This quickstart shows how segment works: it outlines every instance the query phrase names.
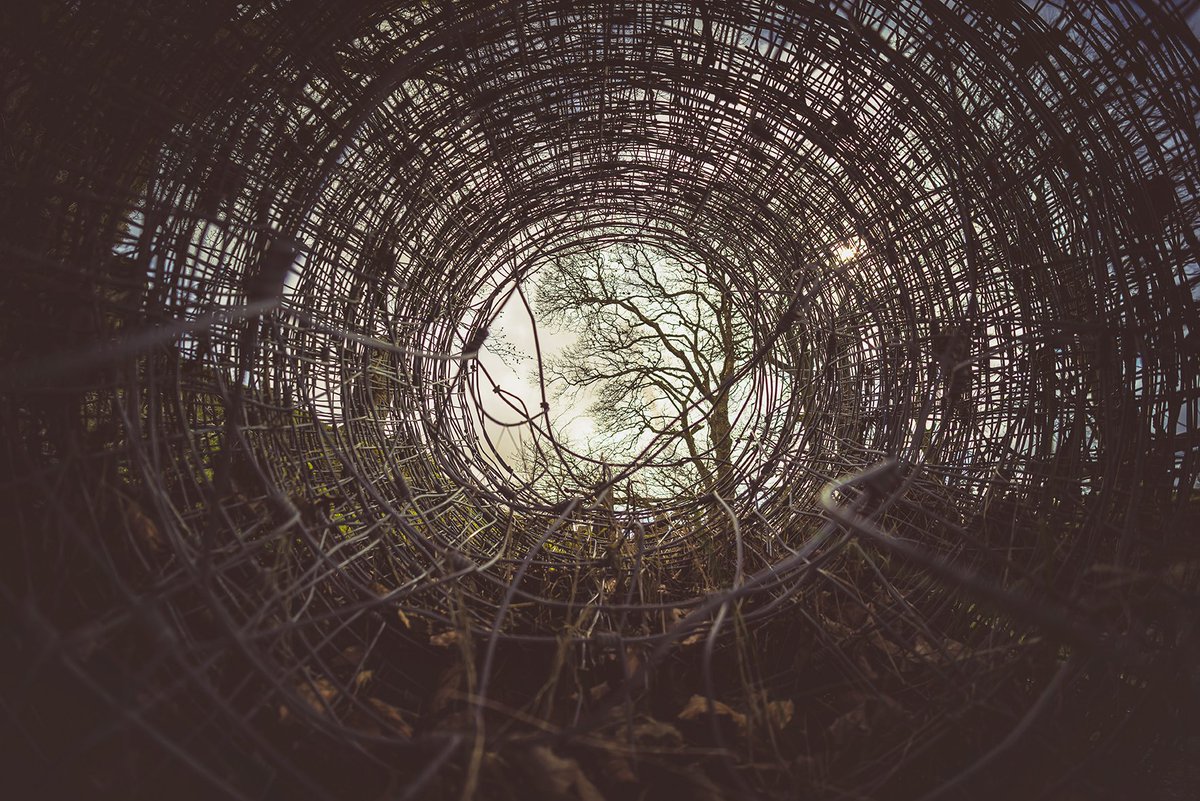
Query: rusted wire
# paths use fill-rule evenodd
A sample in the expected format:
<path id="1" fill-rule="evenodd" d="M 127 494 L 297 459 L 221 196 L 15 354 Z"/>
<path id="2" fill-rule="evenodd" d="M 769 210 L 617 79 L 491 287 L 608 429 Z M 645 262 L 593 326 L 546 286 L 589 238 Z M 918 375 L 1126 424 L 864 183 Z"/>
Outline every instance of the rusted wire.
<path id="1" fill-rule="evenodd" d="M 154 797 L 163 785 L 208 798 L 586 796 L 637 781 L 660 791 L 770 797 L 940 798 L 1124 791 L 1175 771 L 1170 755 L 1195 720 L 1198 483 L 1197 52 L 1195 3 L 879 0 L 698 2 L 45 3 L 10 13 L 3 60 L 3 280 L 4 561 L 6 754 L 42 796 Z M 478 359 L 506 302 L 532 303 L 539 271 L 556 260 L 633 243 L 701 267 L 749 328 L 748 354 L 717 392 L 736 397 L 728 482 L 631 491 L 639 476 L 688 467 L 659 437 L 629 462 L 608 463 L 550 445 L 555 480 L 530 481 L 496 439 L 494 396 L 511 401 L 506 425 L 552 438 L 547 410 L 506 394 Z"/>

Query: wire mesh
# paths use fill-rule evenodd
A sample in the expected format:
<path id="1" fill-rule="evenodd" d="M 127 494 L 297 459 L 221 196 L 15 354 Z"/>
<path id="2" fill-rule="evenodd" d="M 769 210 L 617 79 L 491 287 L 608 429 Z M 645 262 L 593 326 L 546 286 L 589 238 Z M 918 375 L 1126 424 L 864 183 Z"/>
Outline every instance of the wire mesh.
<path id="1" fill-rule="evenodd" d="M 1198 475 L 1197 48 L 1195 2 L 851 2 L 362 2 L 50 2 L 9 10 L 3 46 L 3 280 L 4 559 L 6 760 L 39 797 L 157 797 L 163 787 L 195 798 L 609 797 L 640 787 L 676 797 L 1121 797 L 1146 788 L 1180 799 L 1200 784 L 1178 749 L 1195 742 Z M 722 480 L 681 479 L 667 491 L 634 491 L 638 476 L 664 465 L 664 434 L 625 462 L 555 452 L 566 469 L 549 482 L 525 476 L 488 426 L 498 385 L 478 359 L 506 302 L 529 302 L 538 272 L 562 256 L 645 245 L 701 266 L 747 325 L 747 355 L 716 388 L 740 426 L 706 445 Z M 544 391 L 538 407 L 512 402 L 520 427 L 553 439 Z"/>

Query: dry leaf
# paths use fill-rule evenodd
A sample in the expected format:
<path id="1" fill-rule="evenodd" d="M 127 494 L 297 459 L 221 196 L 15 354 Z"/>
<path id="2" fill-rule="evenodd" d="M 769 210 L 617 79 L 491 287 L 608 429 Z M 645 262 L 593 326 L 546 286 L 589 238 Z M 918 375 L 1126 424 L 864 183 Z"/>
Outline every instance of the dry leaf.
<path id="1" fill-rule="evenodd" d="M 625 651 L 625 664 L 626 676 L 633 676 L 637 671 L 641 663 L 637 652 L 631 646 L 626 646 Z"/>
<path id="2" fill-rule="evenodd" d="M 709 701 L 702 695 L 694 694 L 678 715 L 679 720 L 694 720 L 708 714 L 709 710 Z M 738 712 L 726 704 L 713 700 L 712 705 L 713 712 L 718 716 L 728 717 L 740 731 L 745 731 L 748 722 L 745 714 Z"/>
<path id="3" fill-rule="evenodd" d="M 382 598 L 388 596 L 391 592 L 381 583 L 377 581 L 371 583 L 369 586 L 370 590 L 376 595 Z"/>
<path id="4" fill-rule="evenodd" d="M 364 670 L 357 673 L 354 678 L 354 686 L 355 690 L 359 690 L 368 682 L 373 678 L 373 670 Z"/>
<path id="5" fill-rule="evenodd" d="M 575 801 L 605 801 L 603 796 L 586 776 L 575 759 L 557 756 L 548 746 L 532 746 L 525 754 L 529 763 L 528 775 L 532 783 L 547 796 L 557 799 L 571 799 Z"/>
<path id="6" fill-rule="evenodd" d="M 123 498 L 124 516 L 127 528 L 141 546 L 154 553 L 160 552 L 163 548 L 162 538 L 156 525 L 152 519 L 146 515 L 138 503 L 128 498 Z"/>
<path id="7" fill-rule="evenodd" d="M 400 710 L 393 706 L 377 698 L 368 698 L 368 703 L 377 714 L 392 728 L 395 733 L 407 738 L 411 738 L 413 734 L 413 729 L 405 720 Z"/>
<path id="8" fill-rule="evenodd" d="M 844 624 L 826 617 L 822 617 L 822 624 L 828 632 L 838 639 L 850 639 L 856 632 L 848 626 Z"/>
<path id="9" fill-rule="evenodd" d="M 605 744 L 601 748 L 597 761 L 600 772 L 609 782 L 620 784 L 634 784 L 638 783 L 638 778 L 626 753 L 609 744 Z"/>
<path id="10" fill-rule="evenodd" d="M 930 657 L 938 655 L 936 651 L 929 642 L 922 637 L 918 635 L 914 646 L 912 650 L 913 654 L 920 659 L 926 661 L 935 661 Z"/>
<path id="11" fill-rule="evenodd" d="M 320 677 L 311 682 L 306 680 L 298 683 L 295 687 L 297 693 L 317 714 L 325 714 L 327 707 L 338 695 L 338 689 L 328 678 Z M 290 717 L 290 708 L 286 705 L 280 705 L 279 710 L 279 718 L 282 722 Z"/>
<path id="12" fill-rule="evenodd" d="M 459 636 L 458 631 L 453 629 L 431 636 L 429 641 L 431 645 L 439 647 L 448 647 L 457 642 Z"/>
<path id="13" fill-rule="evenodd" d="M 773 728 L 777 730 L 782 730 L 791 722 L 794 716 L 795 708 L 794 700 L 784 700 L 782 701 L 768 701 L 765 706 L 767 719 Z"/>
<path id="14" fill-rule="evenodd" d="M 411 630 L 412 627 L 410 619 L 408 617 L 402 609 L 397 609 L 397 615 L 399 620 L 404 627 Z"/>
<path id="15" fill-rule="evenodd" d="M 922 637 L 918 636 L 913 649 L 917 661 L 923 661 L 930 664 L 943 664 L 963 659 L 969 656 L 969 650 L 963 643 L 950 639 L 945 640 L 941 649 L 935 647 Z"/>
<path id="16" fill-rule="evenodd" d="M 677 728 L 671 724 L 653 719 L 647 719 L 634 725 L 632 732 L 632 741 L 638 745 L 668 748 L 676 748 L 683 745 L 683 737 Z"/>
<path id="17" fill-rule="evenodd" d="M 680 646 L 689 646 L 697 644 L 705 640 L 706 636 L 706 632 L 696 632 L 680 641 Z"/>

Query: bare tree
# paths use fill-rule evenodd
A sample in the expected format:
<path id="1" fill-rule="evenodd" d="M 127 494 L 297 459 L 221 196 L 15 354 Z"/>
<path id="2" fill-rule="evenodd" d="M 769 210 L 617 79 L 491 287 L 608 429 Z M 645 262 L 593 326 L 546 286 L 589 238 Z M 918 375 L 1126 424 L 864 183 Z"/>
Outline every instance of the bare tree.
<path id="1" fill-rule="evenodd" d="M 680 479 L 726 495 L 733 493 L 735 436 L 730 403 L 738 391 L 733 376 L 752 350 L 748 325 L 717 278 L 671 256 L 640 245 L 628 244 L 557 260 L 540 274 L 535 307 L 542 320 L 574 333 L 578 339 L 546 364 L 546 377 L 556 399 L 589 404 L 588 410 L 598 428 L 590 447 L 592 454 L 629 454 L 653 441 L 666 444 L 656 461 L 675 461 L 685 468 L 671 484 Z"/>

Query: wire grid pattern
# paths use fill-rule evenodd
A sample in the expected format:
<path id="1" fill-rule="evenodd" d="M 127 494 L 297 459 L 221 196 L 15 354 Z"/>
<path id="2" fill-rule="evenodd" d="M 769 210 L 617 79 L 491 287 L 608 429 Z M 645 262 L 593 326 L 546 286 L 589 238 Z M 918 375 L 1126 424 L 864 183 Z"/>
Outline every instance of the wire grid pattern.
<path id="1" fill-rule="evenodd" d="M 1100 774 L 1104 755 L 1129 746 L 1146 753 L 1194 642 L 1197 450 L 1197 39 L 1186 24 L 1195 4 L 944 2 L 545 3 L 83 3 L 13 11 L 5 94 L 3 313 L 6 535 L 3 595 L 18 659 L 6 668 L 6 713 L 46 792 L 76 785 L 141 798 L 164 775 L 230 797 L 412 797 L 478 784 L 478 751 L 506 754 L 544 744 L 578 755 L 634 715 L 665 717 L 655 693 L 675 680 L 709 698 L 738 699 L 766 746 L 708 723 L 728 786 L 763 796 L 949 797 L 985 787 L 1005 760 L 1023 753 L 1042 787 Z M 656 451 L 552 487 L 523 480 L 487 432 L 484 396 L 497 390 L 475 356 L 502 306 L 556 256 L 644 242 L 711 270 L 750 327 L 753 353 L 737 374 L 757 388 L 734 414 L 755 437 L 731 451 L 736 486 L 685 486 L 647 498 L 623 491 Z M 791 700 L 803 724 L 772 726 L 766 697 Z M 545 427 L 545 407 L 520 410 L 527 425 Z"/>

